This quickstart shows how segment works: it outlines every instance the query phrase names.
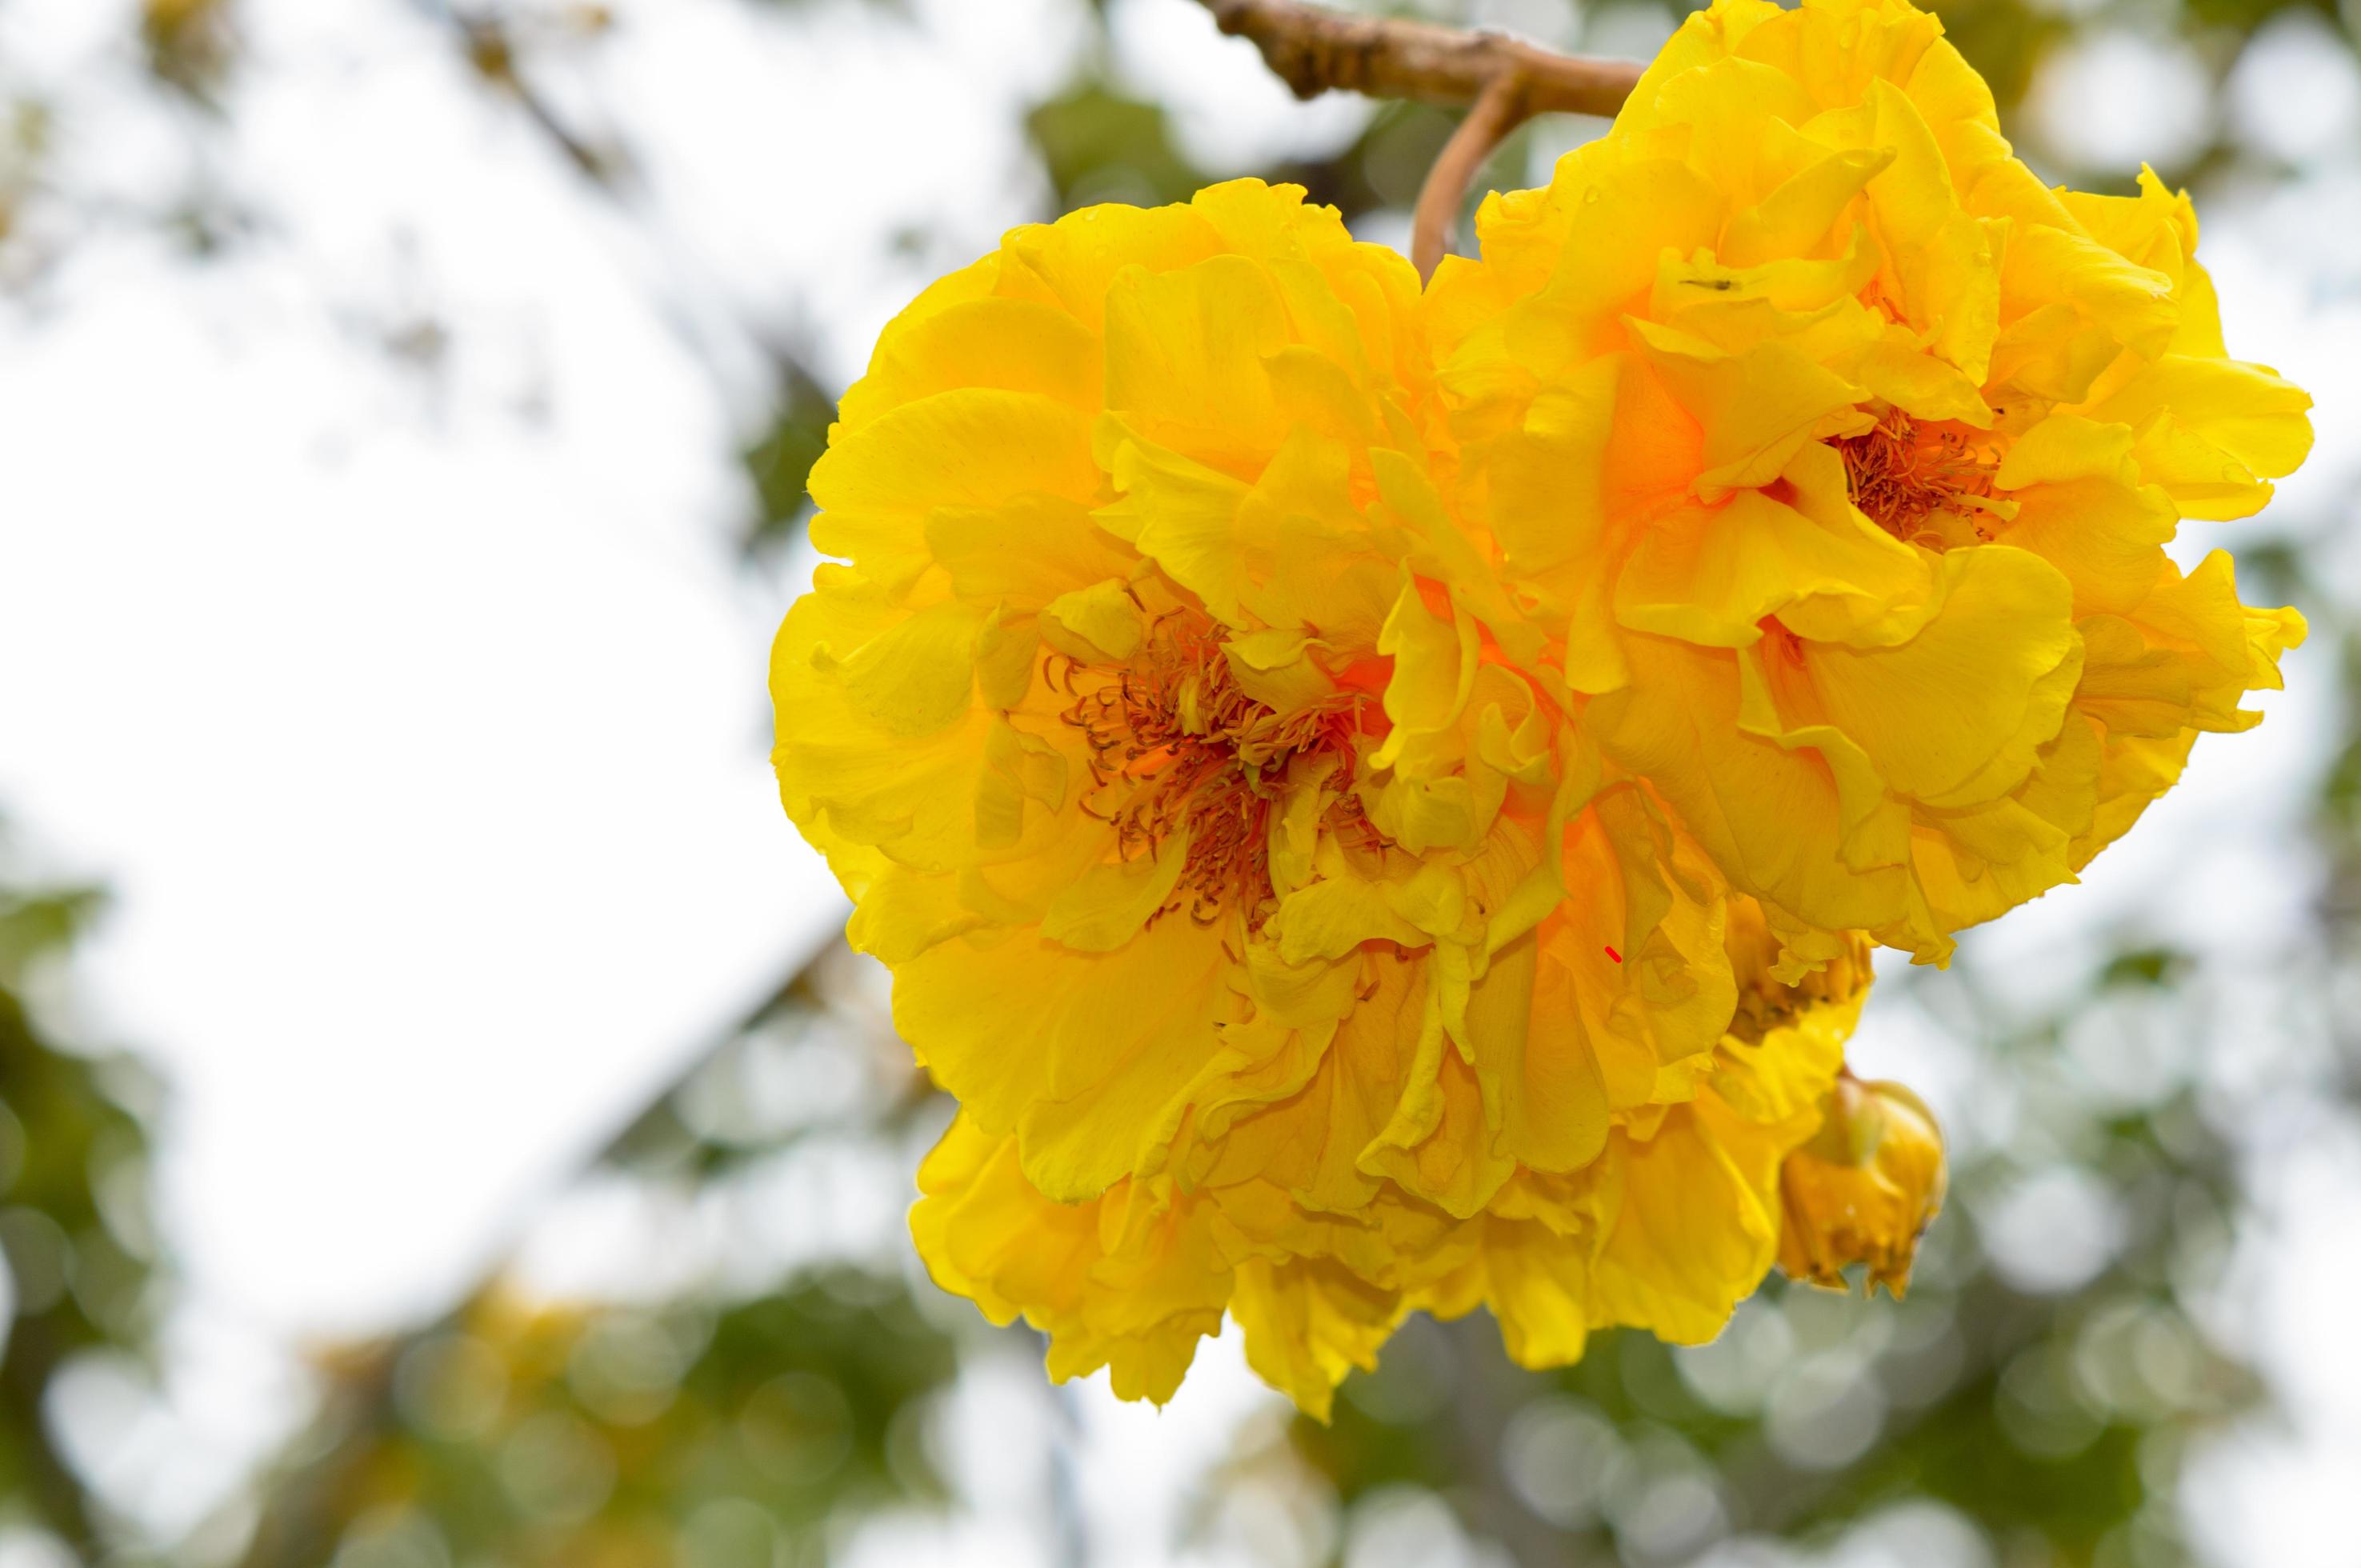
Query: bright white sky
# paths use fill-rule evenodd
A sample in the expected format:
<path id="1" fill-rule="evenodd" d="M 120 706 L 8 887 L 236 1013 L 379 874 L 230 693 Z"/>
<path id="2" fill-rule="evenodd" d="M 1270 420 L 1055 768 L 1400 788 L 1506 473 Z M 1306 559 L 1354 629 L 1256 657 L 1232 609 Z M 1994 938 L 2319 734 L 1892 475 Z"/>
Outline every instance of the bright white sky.
<path id="1" fill-rule="evenodd" d="M 117 901 L 85 968 L 93 1034 L 151 1054 L 175 1093 L 159 1180 L 172 1245 L 216 1339 L 363 1330 L 431 1311 L 499 1249 L 533 1201 L 842 916 L 835 890 L 778 813 L 766 766 L 765 647 L 793 581 L 753 581 L 731 558 L 745 498 L 733 459 L 761 386 L 740 324 L 787 319 L 836 380 L 856 373 L 878 324 L 928 277 L 978 253 L 1045 196 L 1019 138 L 1020 106 L 1067 79 L 1084 39 L 1069 0 L 917 0 L 908 24 L 823 0 L 782 17 L 738 0 L 641 0 L 618 6 L 620 39 L 548 85 L 595 132 L 609 115 L 644 170 L 653 222 L 624 221 L 554 165 L 549 147 L 464 73 L 429 10 L 391 0 L 252 0 L 235 115 L 194 136 L 137 86 L 120 4 L 17 0 L 0 10 L 0 73 L 59 95 L 62 187 L 153 205 L 198 170 L 257 225 L 223 260 L 196 267 L 129 225 L 82 233 L 35 312 L 0 317 L 0 428 L 14 432 L 0 567 L 0 802 L 61 870 L 106 881 Z M 2361 442 L 2361 91 L 2349 51 L 2299 23 L 2214 106 L 2172 48 L 2108 34 L 2062 64 L 2093 87 L 2036 99 L 2048 147 L 2102 161 L 2215 111 L 2302 170 L 2294 185 L 2226 192 L 2206 213 L 2234 346 L 2279 365 L 2319 395 L 2323 450 L 2283 509 L 2310 529 L 2345 521 Z M 1985 947 L 2037 977 L 2127 914 L 2203 949 L 2264 958 L 2297 930 L 2316 880 L 2291 829 L 2323 743 L 2332 649 L 2313 647 L 2260 733 L 2203 747 L 2191 781 L 2092 882 L 2013 918 Z M 1215 169 L 1339 145 L 1365 113 L 1353 102 L 1297 105 L 1187 0 L 1118 5 L 1116 65 L 1170 104 L 1191 150 Z M 2333 1344 L 2361 1281 L 2361 1153 L 2305 1143 L 2284 1165 L 2276 1266 L 2304 1287 L 2268 1297 L 2257 1332 L 2267 1347 Z M 2217 1466 L 2232 1559 L 2301 1562 L 2331 1466 L 2361 1461 L 2361 1374 L 2348 1354 L 2282 1450 L 2233 1449 Z M 1098 1412 L 1099 1437 L 1210 1456 L 1252 1398 L 1225 1374 L 1156 1427 Z M 428 316 L 452 334 L 439 369 L 401 369 L 379 344 Z M 1594 36 L 1645 49 L 1665 22 L 1629 8 L 1593 17 Z M 1882 1073 L 1943 1073 L 1898 1025 Z M 1491 8 L 1543 28 L 1574 15 L 1552 0 Z M 2088 125 L 2051 104 L 2101 103 Z"/>

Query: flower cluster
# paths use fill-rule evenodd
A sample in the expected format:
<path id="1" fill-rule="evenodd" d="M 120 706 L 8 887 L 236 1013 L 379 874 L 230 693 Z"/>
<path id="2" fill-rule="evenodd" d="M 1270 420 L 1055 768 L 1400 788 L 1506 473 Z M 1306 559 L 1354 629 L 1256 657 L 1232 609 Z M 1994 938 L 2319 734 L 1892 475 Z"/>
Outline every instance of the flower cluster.
<path id="1" fill-rule="evenodd" d="M 939 1283 L 1049 1333 L 1053 1375 L 1109 1368 L 1119 1394 L 1166 1398 L 1226 1312 L 1257 1371 L 1315 1413 L 1407 1311 L 1491 1310 L 1519 1361 L 1563 1364 L 1610 1323 L 1705 1340 L 1775 1261 L 1823 1282 L 1859 1261 L 1896 1289 L 1940 1194 L 1940 1137 L 1905 1092 L 1842 1075 L 1874 942 L 1939 962 L 1954 932 L 2065 881 L 2173 780 L 2199 730 L 2239 729 L 2300 620 L 2238 604 L 2224 555 L 2184 576 L 2162 550 L 2180 519 L 2251 512 L 2309 442 L 2301 392 L 2224 354 L 2187 205 L 2153 184 L 2121 201 L 2044 191 L 2007 153 L 1981 81 L 1905 0 L 1722 1 L 1675 36 L 1608 137 L 1566 158 L 1550 187 L 1487 203 L 1481 261 L 1449 262 L 1432 287 L 1291 189 L 1240 181 L 1167 209 L 1096 208 L 1012 234 L 996 253 L 932 286 L 885 331 L 811 478 L 824 565 L 781 630 L 773 663 L 782 798 L 857 903 L 851 938 L 895 970 L 896 1025 L 961 1110 L 922 1172 L 913 1232 Z"/>

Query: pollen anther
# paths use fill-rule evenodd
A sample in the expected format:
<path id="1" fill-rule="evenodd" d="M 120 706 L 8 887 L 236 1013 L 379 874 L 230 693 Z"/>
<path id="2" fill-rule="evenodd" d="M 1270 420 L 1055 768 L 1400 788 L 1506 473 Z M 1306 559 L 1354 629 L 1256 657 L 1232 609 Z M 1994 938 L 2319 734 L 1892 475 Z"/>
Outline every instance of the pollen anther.
<path id="1" fill-rule="evenodd" d="M 1177 831 L 1185 834 L 1186 859 L 1173 894 L 1158 916 L 1185 906 L 1193 920 L 1211 924 L 1228 907 L 1242 911 L 1250 931 L 1260 929 L 1274 896 L 1268 863 L 1273 813 L 1295 761 L 1323 753 L 1338 759 L 1341 784 L 1350 776 L 1358 698 L 1345 695 L 1284 713 L 1244 692 L 1230 666 L 1221 632 L 1191 617 L 1173 616 L 1159 623 L 1132 662 L 1086 691 L 1063 717 L 1084 732 L 1095 792 L 1118 797 L 1104 817 L 1115 826 L 1120 858 L 1133 860 L 1157 856 Z M 1349 822 L 1330 822 L 1334 828 L 1367 829 L 1356 806 Z"/>
<path id="2" fill-rule="evenodd" d="M 1982 444 L 1983 433 L 1948 422 L 1920 422 L 1893 408 L 1870 431 L 1833 442 L 1844 463 L 1853 504 L 1895 539 L 1940 550 L 1951 544 L 1991 540 L 1990 524 L 1995 510 L 1992 496 L 1996 462 Z"/>

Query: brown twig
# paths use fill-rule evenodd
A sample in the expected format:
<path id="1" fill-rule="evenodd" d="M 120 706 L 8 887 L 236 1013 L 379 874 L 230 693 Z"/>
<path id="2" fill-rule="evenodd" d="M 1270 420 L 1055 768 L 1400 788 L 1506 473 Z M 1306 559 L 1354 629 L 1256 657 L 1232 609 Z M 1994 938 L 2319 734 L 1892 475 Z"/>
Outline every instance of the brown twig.
<path id="1" fill-rule="evenodd" d="M 1531 115 L 1522 80 L 1512 69 L 1494 80 L 1463 119 L 1434 160 L 1421 188 L 1414 211 L 1411 259 L 1422 280 L 1430 280 L 1448 248 L 1456 219 L 1474 178 L 1501 141 Z"/>
<path id="2" fill-rule="evenodd" d="M 1449 246 L 1450 232 L 1468 186 L 1498 143 L 1533 114 L 1569 113 L 1612 116 L 1645 69 L 1641 63 L 1567 56 L 1500 35 L 1411 21 L 1353 16 L 1296 0 L 1201 0 L 1223 32 L 1252 40 L 1271 70 L 1301 99 L 1334 90 L 1445 105 L 1473 106 L 1433 168 L 1418 200 L 1411 253 L 1422 278 L 1430 276 Z"/>
<path id="3" fill-rule="evenodd" d="M 576 133 L 520 71 L 514 44 L 503 24 L 495 17 L 463 15 L 455 11 L 448 13 L 452 25 L 458 29 L 469 63 L 483 80 L 512 96 L 526 114 L 580 173 L 600 185 L 611 188 L 620 171 L 615 155 L 593 145 Z"/>
<path id="4" fill-rule="evenodd" d="M 1224 32 L 1255 42 L 1268 65 L 1301 99 L 1336 89 L 1442 104 L 1472 104 L 1498 78 L 1513 72 L 1526 82 L 1531 113 L 1565 112 L 1612 116 L 1645 69 L 1638 62 L 1567 56 L 1500 35 L 1411 21 L 1354 16 L 1295 0 L 1201 0 Z"/>

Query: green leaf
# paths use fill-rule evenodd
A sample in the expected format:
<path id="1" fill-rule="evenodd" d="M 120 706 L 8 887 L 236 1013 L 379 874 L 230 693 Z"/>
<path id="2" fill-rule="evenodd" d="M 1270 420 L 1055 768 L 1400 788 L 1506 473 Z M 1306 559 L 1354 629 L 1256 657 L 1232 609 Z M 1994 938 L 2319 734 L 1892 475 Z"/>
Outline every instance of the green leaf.
<path id="1" fill-rule="evenodd" d="M 1062 211 L 1107 201 L 1153 205 L 1184 201 L 1209 180 L 1173 146 L 1167 115 L 1161 106 L 1125 97 L 1100 83 L 1085 81 L 1032 109 L 1025 128 L 1041 157 Z"/>
<path id="2" fill-rule="evenodd" d="M 762 436 L 741 453 L 741 462 L 753 486 L 758 509 L 743 543 L 749 552 L 781 544 L 797 534 L 811 510 L 807 489 L 809 471 L 826 449 L 829 431 L 837 412 L 834 401 L 809 373 L 792 360 L 781 361 L 780 383 L 770 421 Z"/>

